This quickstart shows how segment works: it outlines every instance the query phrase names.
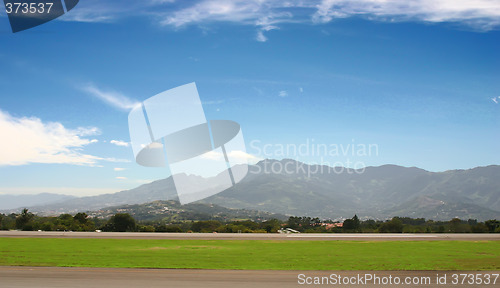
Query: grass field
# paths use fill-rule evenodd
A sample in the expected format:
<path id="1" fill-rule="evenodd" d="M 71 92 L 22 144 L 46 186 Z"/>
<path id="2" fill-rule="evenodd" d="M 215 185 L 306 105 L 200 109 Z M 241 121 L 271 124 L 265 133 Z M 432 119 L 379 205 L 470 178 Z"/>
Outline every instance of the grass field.
<path id="1" fill-rule="evenodd" d="M 137 240 L 115 239 L 68 239 L 26 238 L 0 238 L 0 265 L 25 266 L 107 267 L 148 268 L 232 269 L 269 270 L 500 270 L 500 241 L 376 241 L 372 242 L 360 241 L 315 241 L 199 240 Z"/>

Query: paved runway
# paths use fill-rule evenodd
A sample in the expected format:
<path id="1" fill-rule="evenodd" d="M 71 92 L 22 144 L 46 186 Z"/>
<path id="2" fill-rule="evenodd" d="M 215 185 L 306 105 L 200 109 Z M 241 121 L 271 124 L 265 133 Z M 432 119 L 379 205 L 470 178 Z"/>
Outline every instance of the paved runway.
<path id="1" fill-rule="evenodd" d="M 141 269 L 82 268 L 42 267 L 0 267 L 0 286 L 7 288 L 53 288 L 62 287 L 87 288 L 91 287 L 120 288 L 143 287 L 202 287 L 206 288 L 247 287 L 271 288 L 317 286 L 374 287 L 500 287 L 500 279 L 497 279 L 496 285 L 469 285 L 453 284 L 453 274 L 460 273 L 468 273 L 478 279 L 477 272 L 392 271 L 246 271 L 224 270 L 193 270 Z M 490 283 L 499 271 L 481 272 L 480 279 L 486 280 L 485 274 L 489 274 Z M 446 274 L 446 284 L 437 285 L 437 276 L 441 277 L 441 283 Z M 350 284 L 333 284 L 334 279 L 342 281 L 350 281 Z M 322 281 L 323 285 L 306 285 L 309 283 L 314 284 L 315 281 Z M 394 284 L 399 280 L 399 285 Z M 372 276 L 372 280 L 367 279 Z"/>
<path id="2" fill-rule="evenodd" d="M 319 240 L 323 241 L 338 240 L 380 241 L 428 241 L 451 240 L 474 241 L 480 241 L 491 240 L 500 241 L 500 234 L 425 234 L 332 234 L 311 234 L 307 233 L 295 234 L 284 234 L 244 233 L 240 234 L 234 233 L 149 233 L 89 232 L 48 232 L 26 231 L 0 231 L 0 237 L 32 238 L 82 238 L 113 239 L 148 239 L 209 240 Z"/>

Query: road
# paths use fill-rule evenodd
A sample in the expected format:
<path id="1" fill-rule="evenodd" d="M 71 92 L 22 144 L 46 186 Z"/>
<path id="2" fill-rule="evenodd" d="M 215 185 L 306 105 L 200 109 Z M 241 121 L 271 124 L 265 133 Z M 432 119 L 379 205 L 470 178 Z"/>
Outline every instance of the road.
<path id="1" fill-rule="evenodd" d="M 276 234 L 254 233 L 244 233 L 240 234 L 232 233 L 131 233 L 125 232 L 121 233 L 115 232 L 50 232 L 25 231 L 0 231 L 0 237 L 33 238 L 85 238 L 108 239 L 170 239 L 187 240 L 191 239 L 196 240 L 318 240 L 322 241 L 341 240 L 380 241 L 435 241 L 450 240 L 473 241 L 482 241 L 491 240 L 500 241 L 500 234 L 401 234 L 311 234 L 307 233 L 299 234 Z"/>
<path id="2" fill-rule="evenodd" d="M 455 272 L 411 271 L 246 271 L 224 270 L 196 270 L 138 269 L 84 268 L 40 267 L 0 267 L 0 286 L 7 288 L 45 288 L 72 287 L 76 288 L 103 287 L 107 288 L 158 287 L 193 287 L 216 288 L 251 287 L 268 288 L 319 286 L 370 287 L 500 287 L 500 278 L 495 285 L 456 285 L 452 283 Z M 355 281 L 347 285 L 333 285 L 332 281 L 340 276 L 342 281 Z M 486 279 L 485 274 L 490 274 L 490 279 L 494 278 L 494 273 L 499 273 L 500 271 L 482 272 L 479 278 Z M 442 281 L 445 274 L 447 284 L 436 285 L 438 273 Z M 305 283 L 314 283 L 315 280 L 324 281 L 322 285 L 306 285 Z M 383 285 L 374 281 L 385 283 L 393 282 L 393 285 Z M 469 273 L 477 277 L 477 272 L 460 272 L 461 273 Z M 404 281 L 418 284 L 403 285 Z M 368 281 L 367 274 L 375 279 Z M 401 281 L 399 286 L 394 284 L 397 280 Z"/>

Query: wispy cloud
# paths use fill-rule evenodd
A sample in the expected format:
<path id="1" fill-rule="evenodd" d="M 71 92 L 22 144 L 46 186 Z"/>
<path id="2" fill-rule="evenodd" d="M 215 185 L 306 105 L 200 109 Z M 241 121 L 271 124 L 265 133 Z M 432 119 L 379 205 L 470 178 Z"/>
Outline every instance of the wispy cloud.
<path id="1" fill-rule="evenodd" d="M 255 156 L 239 150 L 232 150 L 234 151 L 230 151 L 227 155 L 229 157 L 230 161 L 237 162 L 247 162 L 247 161 L 252 163 L 259 159 Z M 225 159 L 224 155 L 220 152 L 215 151 L 211 151 L 201 155 L 201 158 L 209 160 L 218 161 L 225 161 Z"/>
<path id="2" fill-rule="evenodd" d="M 114 178 L 117 178 L 115 179 L 122 180 L 127 180 L 127 178 L 122 176 L 118 176 Z"/>
<path id="3" fill-rule="evenodd" d="M 257 30 L 256 40 L 260 42 L 266 42 L 268 39 L 263 33 L 260 29 L 258 32 Z"/>
<path id="4" fill-rule="evenodd" d="M 87 0 L 85 1 L 80 1 L 76 7 L 59 19 L 63 21 L 83 22 L 90 23 L 111 23 L 123 18 L 132 17 L 136 17 L 142 14 L 147 15 L 151 15 L 155 8 L 161 7 L 168 3 L 172 3 L 176 1 L 162 0 L 145 0 L 141 1 L 131 0 L 109 1 L 95 0 Z"/>
<path id="5" fill-rule="evenodd" d="M 93 84 L 88 84 L 84 86 L 83 85 L 82 90 L 95 97 L 116 108 L 124 111 L 128 111 L 140 104 L 139 102 L 131 99 L 127 97 L 120 93 L 113 91 L 105 91 L 99 88 Z"/>
<path id="6" fill-rule="evenodd" d="M 256 87 L 252 87 L 259 95 L 263 95 L 264 94 L 263 90 Z"/>
<path id="7" fill-rule="evenodd" d="M 194 23 L 219 21 L 230 22 L 235 22 L 251 24 L 256 22 L 260 15 L 265 15 L 264 10 L 268 10 L 268 5 L 267 1 L 248 0 L 206 0 L 204 1 L 197 1 L 191 6 L 166 14 L 164 18 L 161 22 L 162 25 L 171 25 L 176 27 L 180 27 Z"/>
<path id="8" fill-rule="evenodd" d="M 45 163 L 64 164 L 96 166 L 99 161 L 107 161 L 118 162 L 122 160 L 104 158 L 83 153 L 82 151 L 84 147 L 98 140 L 85 138 L 83 137 L 96 135 L 100 133 L 98 128 L 94 127 L 80 127 L 76 129 L 67 129 L 61 123 L 55 122 L 44 122 L 40 119 L 35 117 L 15 117 L 5 112 L 0 110 L 0 134 L 5 136 L 0 143 L 0 166 L 13 166 L 24 165 L 32 163 Z"/>
<path id="9" fill-rule="evenodd" d="M 281 97 L 287 97 L 288 96 L 288 92 L 284 90 L 280 91 L 278 95 Z"/>
<path id="10" fill-rule="evenodd" d="M 202 101 L 202 104 L 205 105 L 213 105 L 222 104 L 226 101 L 222 100 L 213 100 L 209 101 Z"/>
<path id="11" fill-rule="evenodd" d="M 342 18 L 354 16 L 366 16 L 368 19 L 398 21 L 404 21 L 408 20 L 412 21 L 435 22 L 454 22 L 461 23 L 483 30 L 488 30 L 500 26 L 500 2 L 496 0 L 478 0 L 474 1 L 466 0 L 414 0 L 410 1 L 388 0 L 324 0 L 317 6 L 317 10 L 312 17 L 313 21 L 317 23 L 325 23 L 337 18 Z"/>
<path id="12" fill-rule="evenodd" d="M 496 97 L 490 99 L 496 104 L 499 104 L 500 102 L 500 96 Z"/>
<path id="13" fill-rule="evenodd" d="M 110 143 L 115 145 L 117 146 L 128 147 L 130 144 L 131 143 L 119 140 L 111 140 Z"/>
<path id="14" fill-rule="evenodd" d="M 112 22 L 115 18 L 114 13 L 107 13 L 104 11 L 100 11 L 97 9 L 75 9 L 60 19 L 66 21 L 74 22 L 97 23 L 101 23 Z"/>
<path id="15" fill-rule="evenodd" d="M 116 167 L 116 168 L 113 169 L 113 170 L 118 172 L 119 171 L 123 171 L 127 169 L 123 168 Z"/>
<path id="16" fill-rule="evenodd" d="M 310 23 L 321 24 L 330 22 L 337 18 L 362 17 L 369 20 L 380 21 L 414 21 L 434 23 L 449 22 L 468 26 L 481 31 L 496 29 L 500 28 L 500 0 L 410 0 L 406 1 L 396 0 L 301 0 L 294 1 L 284 0 L 209 0 L 189 1 L 155 0 L 136 1 L 130 0 L 112 1 L 88 0 L 83 2 L 61 19 L 67 21 L 90 22 L 112 22 L 122 18 L 142 16 L 150 18 L 161 26 L 169 26 L 176 29 L 190 25 L 196 25 L 207 28 L 210 23 L 224 22 L 256 27 L 255 40 L 262 42 L 268 41 L 265 32 L 277 29 L 285 23 Z"/>
<path id="17" fill-rule="evenodd" d="M 115 193 L 124 189 L 116 188 L 97 188 L 75 187 L 41 187 L 39 186 L 35 187 L 23 186 L 21 187 L 0 187 L 0 194 L 7 194 L 24 195 L 46 193 L 50 193 L 67 195 L 80 196 L 91 196 L 105 194 Z"/>
<path id="18" fill-rule="evenodd" d="M 345 18 L 355 16 L 360 16 L 370 20 L 385 21 L 402 21 L 443 22 L 453 22 L 467 25 L 480 30 L 488 30 L 498 28 L 500 24 L 500 2 L 496 0 L 413 0 L 409 1 L 391 0 L 316 0 L 304 1 L 270 0 L 201 0 L 191 5 L 165 14 L 160 22 L 161 25 L 172 26 L 177 28 L 193 24 L 203 24 L 213 22 L 231 22 L 243 25 L 251 25 L 257 28 L 256 41 L 264 42 L 268 40 L 264 33 L 271 30 L 278 29 L 280 24 L 287 23 L 327 23 L 337 18 Z"/>
<path id="19" fill-rule="evenodd" d="M 263 33 L 280 28 L 276 24 L 287 22 L 293 22 L 293 13 L 284 9 L 302 6 L 299 3 L 291 4 L 287 1 L 251 0 L 206 0 L 197 2 L 191 6 L 177 10 L 173 13 L 167 13 L 159 23 L 164 26 L 172 26 L 178 28 L 193 24 L 198 24 L 214 22 L 230 22 L 245 25 L 251 25 L 257 27 L 256 41 L 266 42 L 267 38 Z"/>

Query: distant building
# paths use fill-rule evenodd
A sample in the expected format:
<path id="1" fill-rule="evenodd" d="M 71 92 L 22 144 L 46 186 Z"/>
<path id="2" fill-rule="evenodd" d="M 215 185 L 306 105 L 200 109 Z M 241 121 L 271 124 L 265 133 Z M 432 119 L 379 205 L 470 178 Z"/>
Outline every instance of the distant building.
<path id="1" fill-rule="evenodd" d="M 321 226 L 325 227 L 328 230 L 335 228 L 341 228 L 343 227 L 343 223 L 321 223 Z"/>

